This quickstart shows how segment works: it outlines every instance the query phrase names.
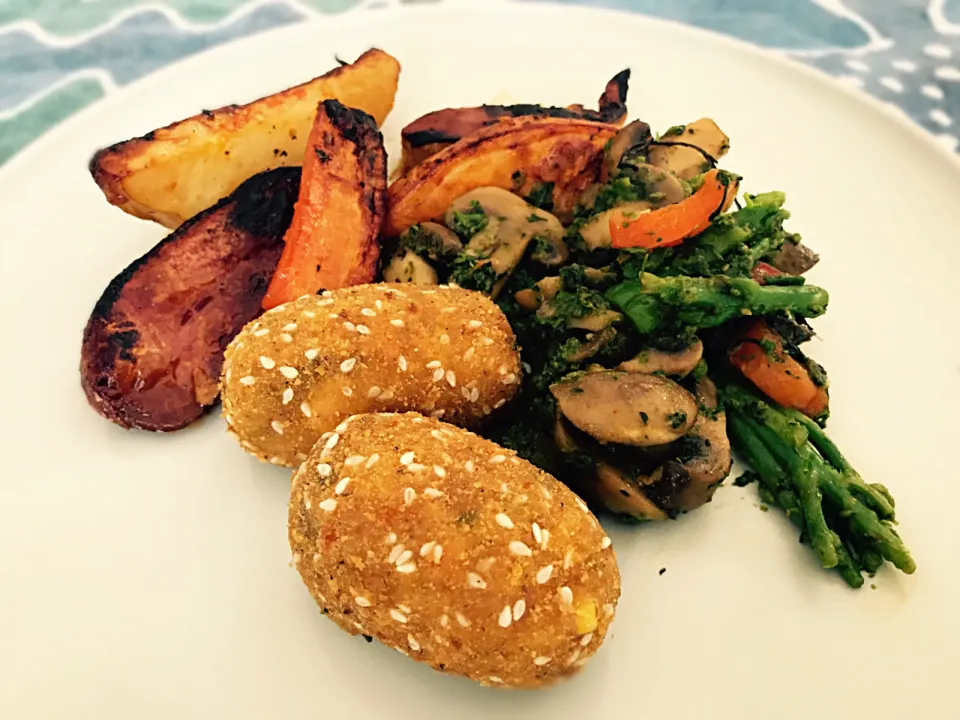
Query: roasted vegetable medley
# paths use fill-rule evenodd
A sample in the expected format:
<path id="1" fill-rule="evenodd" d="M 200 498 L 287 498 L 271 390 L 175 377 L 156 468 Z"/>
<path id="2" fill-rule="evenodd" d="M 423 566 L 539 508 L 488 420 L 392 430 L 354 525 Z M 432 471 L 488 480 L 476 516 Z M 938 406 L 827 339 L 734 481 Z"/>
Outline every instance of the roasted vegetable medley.
<path id="1" fill-rule="evenodd" d="M 803 276 L 819 259 L 784 223 L 789 217 L 782 192 L 738 196 L 741 177 L 717 167 L 730 142 L 714 121 L 704 119 L 654 135 L 645 122 L 630 122 L 605 143 L 598 180 L 582 190 L 572 210 L 554 205 L 554 186 L 517 176 L 513 191 L 494 186 L 473 188 L 453 201 L 440 221 L 413 224 L 386 245 L 382 259 L 384 281 L 426 284 L 453 283 L 494 297 L 517 334 L 525 370 L 520 397 L 487 426 L 487 435 L 564 480 L 589 502 L 629 521 L 667 520 L 705 504 L 732 469 L 732 449 L 752 468 L 737 484 L 758 480 L 762 500 L 785 511 L 825 568 L 836 568 L 846 582 L 857 588 L 887 560 L 905 573 L 914 572 L 914 563 L 895 530 L 894 502 L 883 485 L 865 483 L 823 431 L 829 415 L 828 373 L 801 349 L 815 335 L 808 321 L 827 312 L 828 291 L 806 283 Z"/>

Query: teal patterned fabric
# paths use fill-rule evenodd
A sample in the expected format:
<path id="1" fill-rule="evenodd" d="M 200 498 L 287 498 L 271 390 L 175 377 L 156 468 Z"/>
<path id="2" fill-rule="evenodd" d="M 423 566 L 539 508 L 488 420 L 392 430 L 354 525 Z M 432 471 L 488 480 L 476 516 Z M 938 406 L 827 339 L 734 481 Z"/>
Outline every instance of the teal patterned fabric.
<path id="1" fill-rule="evenodd" d="M 442 2 L 457 0 L 189 0 L 158 0 L 142 4 L 125 0 L 0 0 L 0 165 L 52 127 L 102 97 L 170 63 L 216 45 L 319 15 L 344 13 L 361 6 Z M 955 151 L 960 117 L 960 0 L 633 0 L 550 0 L 559 4 L 605 7 L 672 19 L 729 35 L 786 53 L 898 107 Z M 542 0 L 515 0 L 535 4 Z"/>

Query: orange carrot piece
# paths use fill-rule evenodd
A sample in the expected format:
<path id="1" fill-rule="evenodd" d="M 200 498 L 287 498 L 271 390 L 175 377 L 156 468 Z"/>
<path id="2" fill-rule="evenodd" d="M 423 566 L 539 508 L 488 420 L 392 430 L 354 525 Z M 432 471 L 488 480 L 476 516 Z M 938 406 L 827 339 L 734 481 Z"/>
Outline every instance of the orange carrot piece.
<path id="1" fill-rule="evenodd" d="M 728 196 L 732 199 L 737 194 L 734 182 L 732 188 L 722 180 L 719 172 L 714 168 L 706 174 L 702 185 L 696 192 L 682 201 L 635 217 L 615 210 L 610 217 L 609 226 L 613 248 L 635 247 L 649 249 L 679 245 L 685 239 L 698 234 L 708 227 L 714 214 L 726 205 Z"/>
<path id="2" fill-rule="evenodd" d="M 266 310 L 308 294 L 372 281 L 375 276 L 379 250 L 379 236 L 386 209 L 386 159 L 381 136 L 372 117 L 361 111 L 347 108 L 333 99 L 320 103 L 304 156 L 299 196 L 291 223 L 284 238 L 284 249 L 262 304 Z"/>
<path id="3" fill-rule="evenodd" d="M 816 384 L 805 367 L 784 351 L 782 338 L 761 321 L 755 321 L 744 334 L 744 340 L 729 353 L 730 363 L 769 398 L 783 407 L 794 409 L 816 418 L 827 410 L 828 396 L 825 388 Z"/>

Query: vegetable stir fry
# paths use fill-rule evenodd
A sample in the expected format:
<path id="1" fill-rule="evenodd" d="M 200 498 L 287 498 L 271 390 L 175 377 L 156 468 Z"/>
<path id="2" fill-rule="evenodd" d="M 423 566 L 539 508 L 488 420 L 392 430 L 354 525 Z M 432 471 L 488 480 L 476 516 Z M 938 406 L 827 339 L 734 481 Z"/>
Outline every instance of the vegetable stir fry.
<path id="1" fill-rule="evenodd" d="M 442 221 L 416 224 L 397 237 L 385 257 L 384 280 L 425 284 L 453 283 L 491 295 L 506 314 L 520 342 L 525 371 L 520 399 L 504 408 L 485 433 L 563 480 L 592 504 L 631 522 L 670 519 L 705 504 L 732 469 L 732 449 L 753 468 L 737 484 L 758 480 L 762 500 L 783 509 L 825 568 L 834 568 L 851 587 L 859 587 L 887 561 L 908 574 L 916 567 L 895 529 L 894 501 L 884 486 L 866 483 L 823 431 L 830 411 L 827 372 L 800 349 L 815 334 L 807 321 L 827 312 L 828 291 L 806 283 L 803 275 L 819 258 L 785 227 L 784 193 L 737 196 L 741 178 L 716 166 L 729 147 L 729 139 L 712 120 L 702 119 L 654 136 L 647 124 L 636 120 L 620 129 L 605 147 L 599 181 L 585 189 L 572 213 L 554 212 L 551 183 L 538 183 L 523 196 L 498 187 L 475 188 L 452 203 Z"/>

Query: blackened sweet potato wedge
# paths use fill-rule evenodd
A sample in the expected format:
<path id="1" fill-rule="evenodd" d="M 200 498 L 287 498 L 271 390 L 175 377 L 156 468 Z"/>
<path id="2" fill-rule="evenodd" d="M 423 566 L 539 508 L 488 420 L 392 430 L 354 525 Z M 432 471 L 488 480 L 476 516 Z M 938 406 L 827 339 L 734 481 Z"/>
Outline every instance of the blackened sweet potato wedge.
<path id="1" fill-rule="evenodd" d="M 565 107 L 547 107 L 535 104 L 495 105 L 484 105 L 477 107 L 441 109 L 424 115 L 407 125 L 402 131 L 402 150 L 401 175 L 458 140 L 506 117 L 549 117 L 590 120 L 617 125 L 622 124 L 627 114 L 626 100 L 630 70 L 625 69 L 609 80 L 599 100 L 598 110 L 590 110 L 579 104 Z"/>
<path id="2" fill-rule="evenodd" d="M 320 102 L 304 156 L 299 196 L 292 221 L 284 239 L 284 249 L 275 273 L 263 301 L 263 308 L 268 309 L 318 291 L 371 282 L 375 277 L 379 255 L 379 237 L 386 210 L 386 156 L 381 135 L 374 119 L 363 111 L 349 108 L 334 100 Z"/>
<path id="3" fill-rule="evenodd" d="M 124 427 L 163 431 L 180 429 L 200 417 L 216 400 L 225 347 L 246 324 L 260 314 L 262 298 L 276 267 L 299 188 L 300 168 L 279 168 L 258 174 L 243 183 L 228 197 L 189 220 L 112 280 L 94 307 L 83 334 L 80 369 L 82 386 L 91 405 L 104 417 Z"/>

